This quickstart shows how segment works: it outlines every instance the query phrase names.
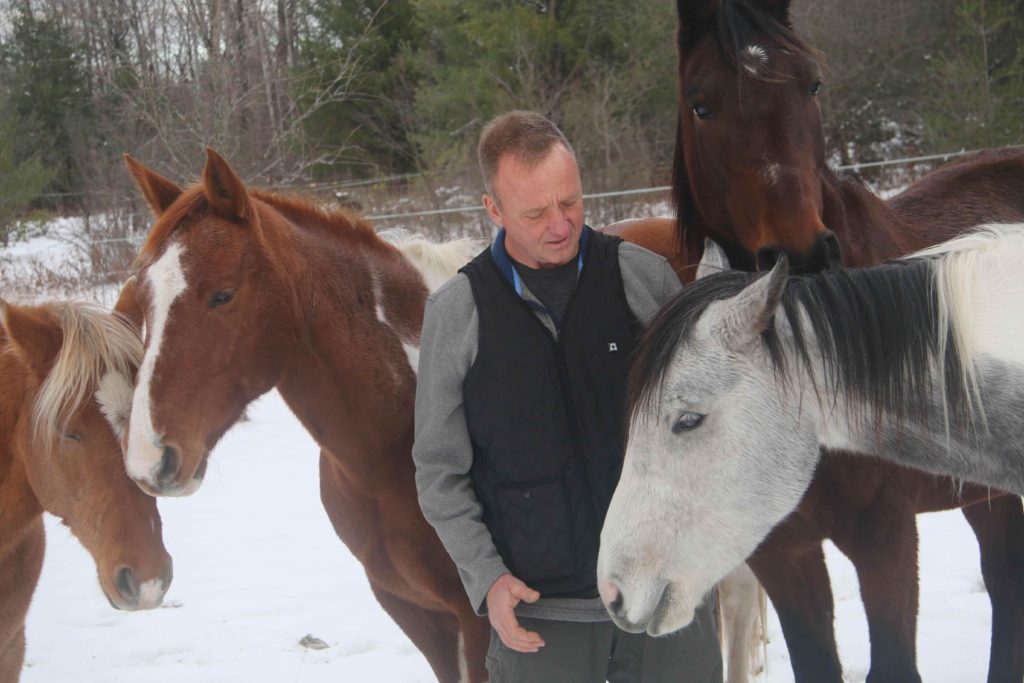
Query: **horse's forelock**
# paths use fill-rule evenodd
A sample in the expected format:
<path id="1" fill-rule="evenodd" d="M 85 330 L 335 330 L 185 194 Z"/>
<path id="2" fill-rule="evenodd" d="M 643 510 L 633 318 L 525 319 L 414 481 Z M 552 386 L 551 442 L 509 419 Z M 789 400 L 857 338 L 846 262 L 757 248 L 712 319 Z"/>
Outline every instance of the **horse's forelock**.
<path id="1" fill-rule="evenodd" d="M 755 44 L 755 34 L 772 41 L 779 47 L 783 48 L 796 55 L 818 63 L 824 68 L 824 58 L 820 52 L 803 41 L 794 31 L 757 5 L 746 0 L 722 0 L 716 13 L 717 19 L 716 29 L 719 48 L 724 59 L 734 68 L 742 72 L 750 47 Z M 758 70 L 758 78 L 777 80 L 786 80 L 786 76 L 770 69 Z"/>
<path id="2" fill-rule="evenodd" d="M 707 276 L 688 285 L 671 301 L 662 308 L 644 332 L 636 349 L 628 383 L 626 403 L 627 431 L 640 413 L 649 413 L 652 407 L 652 401 L 659 395 L 668 369 L 679 347 L 690 339 L 700 318 L 711 303 L 737 295 L 757 275 L 739 271 L 728 271 Z"/>
<path id="3" fill-rule="evenodd" d="M 66 431 L 71 415 L 83 405 L 99 387 L 102 379 L 109 371 L 123 376 L 130 382 L 141 361 L 143 350 L 141 341 L 131 324 L 98 305 L 85 302 L 66 302 L 48 305 L 62 329 L 63 341 L 57 357 L 41 387 L 32 412 L 33 435 L 38 443 L 51 445 Z"/>

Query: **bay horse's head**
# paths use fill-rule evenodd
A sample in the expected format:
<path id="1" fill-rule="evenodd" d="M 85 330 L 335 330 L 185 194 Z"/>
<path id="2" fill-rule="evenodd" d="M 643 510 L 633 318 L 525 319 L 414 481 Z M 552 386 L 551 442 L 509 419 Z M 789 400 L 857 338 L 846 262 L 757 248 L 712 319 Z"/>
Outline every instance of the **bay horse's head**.
<path id="1" fill-rule="evenodd" d="M 144 353 L 136 385 L 125 456 L 127 473 L 145 490 L 155 495 L 187 495 L 197 490 L 205 473 L 209 452 L 228 428 L 238 420 L 247 404 L 276 385 L 283 374 L 295 341 L 291 317 L 296 309 L 285 273 L 301 273 L 302 262 L 273 256 L 275 240 L 283 239 L 276 227 L 284 219 L 272 211 L 259 210 L 255 200 L 229 165 L 214 150 L 209 150 L 201 183 L 185 190 L 126 156 L 126 162 L 157 220 L 136 262 L 137 288 L 134 299 L 144 318 L 146 330 Z"/>
<path id="2" fill-rule="evenodd" d="M 831 205 L 826 201 L 824 132 L 816 96 L 822 86 L 822 68 L 815 52 L 801 41 L 789 27 L 788 0 L 679 0 L 678 54 L 680 105 L 673 184 L 681 229 L 690 249 L 698 253 L 703 236 L 711 237 L 725 248 L 734 267 L 746 270 L 771 268 L 780 253 L 787 254 L 791 267 L 799 270 L 819 270 L 839 264 L 841 255 L 837 238 L 829 228 Z"/>
<path id="3" fill-rule="evenodd" d="M 139 490 L 124 472 L 119 437 L 127 428 L 133 378 L 143 350 L 137 332 L 121 318 L 93 305 L 74 302 L 25 307 L 0 302 L 0 352 L 4 369 L 0 379 L 0 414 L 14 415 L 12 448 L 14 459 L 22 462 L 27 485 L 20 495 L 8 485 L 3 490 L 7 498 L 0 502 L 0 521 L 39 511 L 38 506 L 60 518 L 94 557 L 101 587 L 113 606 L 124 610 L 149 609 L 159 606 L 172 578 L 172 562 L 162 542 L 161 521 L 154 499 Z"/>

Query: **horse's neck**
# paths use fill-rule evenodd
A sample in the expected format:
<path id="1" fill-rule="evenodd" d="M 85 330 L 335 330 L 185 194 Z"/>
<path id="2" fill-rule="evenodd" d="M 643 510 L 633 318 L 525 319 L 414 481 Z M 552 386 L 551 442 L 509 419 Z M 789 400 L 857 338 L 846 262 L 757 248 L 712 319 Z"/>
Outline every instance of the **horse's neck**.
<path id="1" fill-rule="evenodd" d="M 411 446 L 415 374 L 426 289 L 414 271 L 391 252 L 365 248 L 310 254 L 304 285 L 309 288 L 309 305 L 301 319 L 300 342 L 277 389 L 313 437 L 357 480 L 379 472 L 382 458 L 407 452 Z"/>
<path id="2" fill-rule="evenodd" d="M 850 267 L 858 267 L 880 263 L 888 259 L 899 257 L 918 248 L 908 229 L 908 219 L 892 209 L 887 202 L 873 193 L 859 181 L 851 178 L 839 178 L 827 169 L 822 179 L 825 225 L 837 234 L 843 253 L 843 263 Z"/>

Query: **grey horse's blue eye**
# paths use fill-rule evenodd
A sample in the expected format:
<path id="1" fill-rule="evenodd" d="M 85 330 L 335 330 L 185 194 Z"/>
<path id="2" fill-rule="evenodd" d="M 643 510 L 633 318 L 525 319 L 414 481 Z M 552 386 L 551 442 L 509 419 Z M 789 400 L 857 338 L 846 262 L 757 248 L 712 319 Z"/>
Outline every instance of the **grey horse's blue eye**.
<path id="1" fill-rule="evenodd" d="M 673 434 L 679 434 L 683 432 L 697 428 L 702 422 L 705 416 L 701 414 L 688 412 L 681 414 L 673 425 L 672 430 Z"/>

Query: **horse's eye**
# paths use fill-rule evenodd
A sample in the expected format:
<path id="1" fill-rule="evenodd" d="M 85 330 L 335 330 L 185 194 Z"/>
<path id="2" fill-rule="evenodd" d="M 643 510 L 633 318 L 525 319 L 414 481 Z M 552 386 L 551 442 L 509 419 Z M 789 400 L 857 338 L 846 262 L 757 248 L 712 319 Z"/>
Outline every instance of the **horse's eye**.
<path id="1" fill-rule="evenodd" d="M 233 299 L 236 289 L 227 289 L 219 291 L 212 296 L 207 306 L 212 309 L 229 303 Z"/>
<path id="2" fill-rule="evenodd" d="M 685 431 L 691 430 L 700 426 L 705 416 L 701 414 L 688 412 L 682 414 L 672 426 L 672 432 L 677 435 Z"/>
<path id="3" fill-rule="evenodd" d="M 711 117 L 711 113 L 710 109 L 706 106 L 698 103 L 691 106 L 691 108 L 695 115 L 700 119 L 708 119 Z"/>
<path id="4" fill-rule="evenodd" d="M 700 103 L 696 103 L 691 105 L 691 109 L 696 116 L 701 119 L 707 119 L 711 117 L 711 113 L 710 109 L 706 106 Z"/>
<path id="5" fill-rule="evenodd" d="M 823 85 L 822 81 L 819 79 L 812 84 L 810 88 L 810 94 L 813 96 L 817 96 L 820 92 Z"/>
<path id="6" fill-rule="evenodd" d="M 75 442 L 79 442 L 83 439 L 79 434 L 71 432 L 64 432 L 62 435 L 64 439 Z"/>

